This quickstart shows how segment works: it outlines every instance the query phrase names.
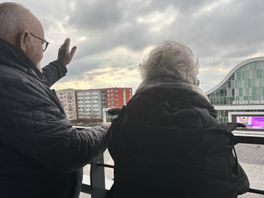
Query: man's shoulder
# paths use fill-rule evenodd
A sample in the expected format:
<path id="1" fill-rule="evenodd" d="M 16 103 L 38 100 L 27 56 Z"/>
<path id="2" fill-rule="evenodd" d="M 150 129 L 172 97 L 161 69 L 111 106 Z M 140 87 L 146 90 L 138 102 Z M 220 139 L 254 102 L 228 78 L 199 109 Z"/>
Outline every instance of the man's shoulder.
<path id="1" fill-rule="evenodd" d="M 29 69 L 18 65 L 17 67 L 6 65 L 0 64 L 0 82 L 1 84 L 10 85 L 20 86 L 23 85 L 27 85 L 35 87 L 42 87 L 42 84 L 40 78 L 38 79 L 35 74 L 35 77 L 34 75 L 34 71 L 33 71 Z"/>
<path id="2" fill-rule="evenodd" d="M 19 81 L 23 79 L 24 77 L 25 79 L 25 75 L 22 74 L 27 70 L 25 68 L 25 71 L 12 67 L 11 67 L 7 65 L 0 64 L 0 81 L 11 80 L 11 79 L 13 80 L 17 80 Z"/>
<path id="3" fill-rule="evenodd" d="M 6 65 L 0 64 L 0 85 L 1 91 L 0 90 L 1 95 L 5 94 L 10 95 L 15 94 L 12 92 L 16 92 L 16 95 L 18 95 L 17 91 L 20 90 L 20 95 L 23 92 L 31 93 L 32 97 L 35 94 L 42 94 L 46 95 L 47 93 L 47 88 L 44 83 L 43 83 L 32 75 L 30 75 L 30 71 L 26 68 L 25 69 L 21 68 L 17 68 Z"/>

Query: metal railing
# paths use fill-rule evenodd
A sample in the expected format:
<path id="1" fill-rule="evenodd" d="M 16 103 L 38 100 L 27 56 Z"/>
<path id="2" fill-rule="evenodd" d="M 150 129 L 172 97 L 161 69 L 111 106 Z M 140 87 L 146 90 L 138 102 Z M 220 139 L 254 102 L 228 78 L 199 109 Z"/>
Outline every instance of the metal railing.
<path id="1" fill-rule="evenodd" d="M 114 168 L 114 166 L 113 165 L 105 164 L 103 154 L 92 160 L 91 164 L 90 175 L 90 184 L 92 185 L 82 184 L 82 191 L 83 193 L 87 193 L 91 195 L 91 198 L 104 198 L 106 195 L 107 191 L 105 185 L 105 173 L 104 169 L 107 168 Z M 264 133 L 263 136 L 248 136 L 240 135 L 238 132 L 236 135 L 235 133 L 236 141 L 239 144 L 249 144 L 264 145 Z M 254 193 L 262 195 L 264 195 L 264 190 L 260 189 L 250 188 L 248 192 L 250 193 Z"/>
<path id="2" fill-rule="evenodd" d="M 264 133 L 263 136 L 250 136 L 240 135 L 238 132 L 236 135 L 235 133 L 236 141 L 240 144 L 249 144 L 264 145 Z M 249 191 L 247 192 L 254 193 L 264 195 L 264 190 L 261 189 L 249 188 Z"/>

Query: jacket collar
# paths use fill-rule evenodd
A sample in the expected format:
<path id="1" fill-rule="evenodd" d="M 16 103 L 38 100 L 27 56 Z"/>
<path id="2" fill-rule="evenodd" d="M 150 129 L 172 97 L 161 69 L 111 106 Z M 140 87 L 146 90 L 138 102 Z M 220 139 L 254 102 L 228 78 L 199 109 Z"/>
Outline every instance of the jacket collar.
<path id="1" fill-rule="evenodd" d="M 185 89 L 197 93 L 209 102 L 209 100 L 208 98 L 202 90 L 196 85 L 179 80 L 168 78 L 158 78 L 160 79 L 156 79 L 146 80 L 141 83 L 136 91 L 136 94 L 140 93 L 152 88 L 163 88 L 161 87 L 168 88 L 174 88 Z"/>
<path id="2" fill-rule="evenodd" d="M 2 39 L 0 39 L 0 64 L 15 68 L 20 70 L 33 76 L 41 81 L 43 81 L 43 75 L 32 62 L 23 52 L 23 51 L 16 47 L 12 45 L 6 41 Z"/>
<path id="3" fill-rule="evenodd" d="M 167 97 L 173 97 L 174 99 L 182 101 L 183 104 L 192 104 L 193 106 L 197 106 L 202 107 L 207 109 L 210 114 L 214 117 L 218 117 L 216 111 L 206 95 L 199 87 L 190 83 L 188 83 L 181 81 L 173 79 L 157 79 L 153 80 L 146 80 L 142 82 L 136 92 L 135 96 L 140 95 L 146 93 L 155 93 L 152 97 L 152 102 L 155 102 L 155 97 L 165 97 L 160 95 L 164 95 Z M 185 92 L 184 96 L 183 96 L 182 92 Z M 169 95 L 167 94 L 170 93 Z"/>

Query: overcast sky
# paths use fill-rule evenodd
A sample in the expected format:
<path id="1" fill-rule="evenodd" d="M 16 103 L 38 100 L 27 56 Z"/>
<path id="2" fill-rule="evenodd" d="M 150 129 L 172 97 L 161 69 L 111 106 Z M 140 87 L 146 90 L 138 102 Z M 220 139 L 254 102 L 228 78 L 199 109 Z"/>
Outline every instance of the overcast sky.
<path id="1" fill-rule="evenodd" d="M 264 56 L 264 10 L 264 1 L 260 0 L 18 0 L 13 2 L 20 3 L 29 8 L 40 20 L 44 26 L 46 40 L 50 41 L 50 46 L 45 53 L 42 66 L 57 58 L 57 49 L 66 37 L 70 37 L 73 45 L 78 47 L 73 61 L 68 67 L 68 74 L 53 87 L 57 89 L 68 88 L 78 89 L 112 87 L 116 86 L 137 88 L 141 80 L 138 66 L 155 45 L 165 40 L 174 40 L 188 45 L 199 59 L 200 65 L 200 72 L 199 76 L 202 89 L 206 91 L 212 88 L 220 82 L 231 69 L 244 60 L 258 56 Z"/>

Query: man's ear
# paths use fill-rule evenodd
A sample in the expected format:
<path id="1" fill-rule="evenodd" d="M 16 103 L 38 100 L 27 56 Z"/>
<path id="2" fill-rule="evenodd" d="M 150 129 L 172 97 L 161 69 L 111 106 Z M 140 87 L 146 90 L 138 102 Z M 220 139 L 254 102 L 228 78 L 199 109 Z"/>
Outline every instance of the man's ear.
<path id="1" fill-rule="evenodd" d="M 18 37 L 18 42 L 17 44 L 20 49 L 24 52 L 28 51 L 27 50 L 27 47 L 28 43 L 30 40 L 30 36 L 28 31 L 24 31 L 20 33 Z"/>

